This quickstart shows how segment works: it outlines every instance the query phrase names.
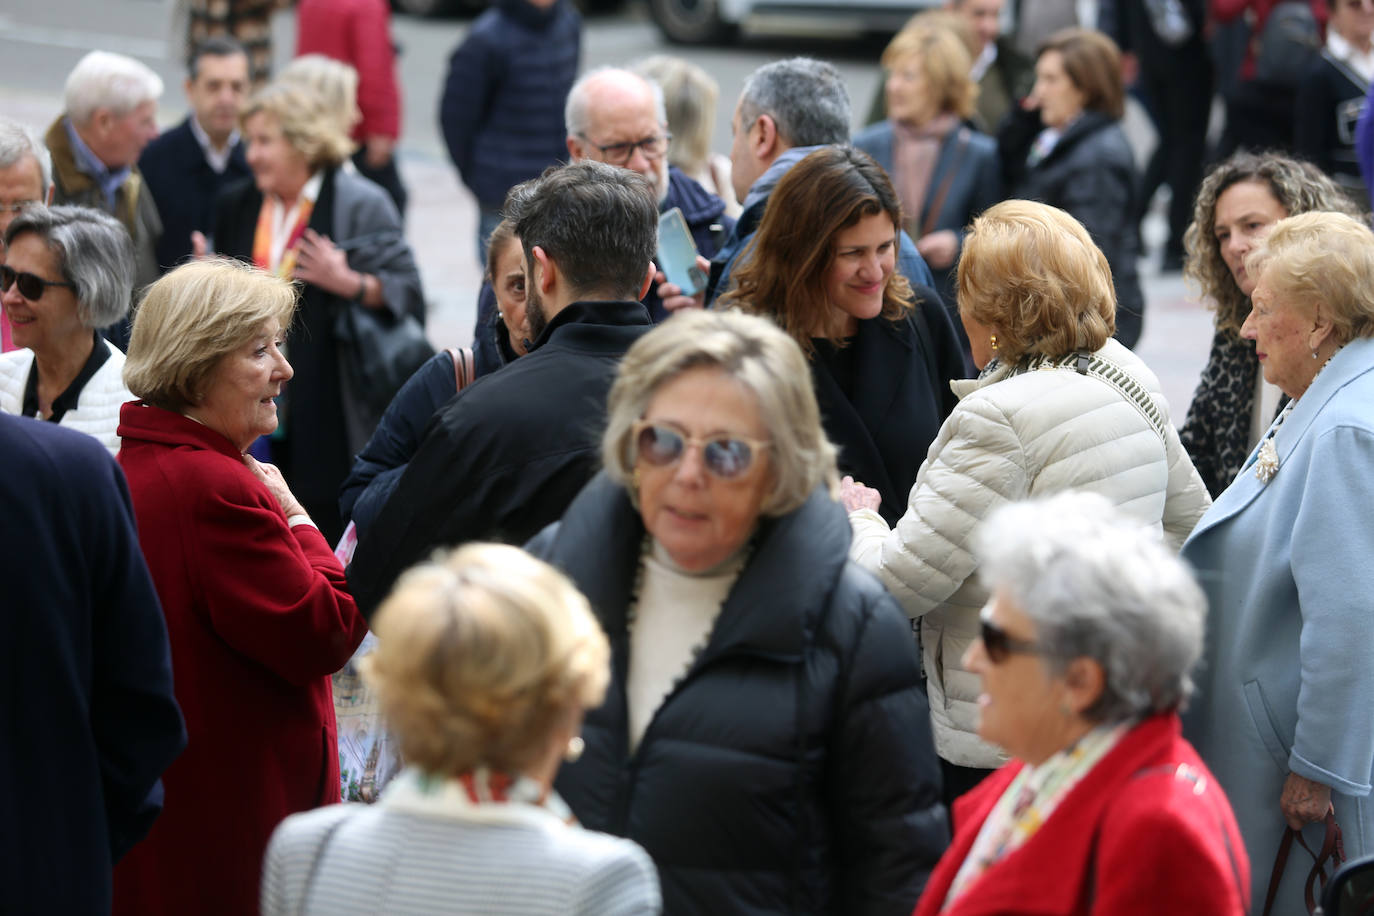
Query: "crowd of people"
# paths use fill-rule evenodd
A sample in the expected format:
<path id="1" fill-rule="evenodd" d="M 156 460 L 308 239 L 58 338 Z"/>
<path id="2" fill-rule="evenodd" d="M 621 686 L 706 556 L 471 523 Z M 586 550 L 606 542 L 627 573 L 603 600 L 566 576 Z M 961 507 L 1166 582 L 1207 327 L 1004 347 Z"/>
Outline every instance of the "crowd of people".
<path id="1" fill-rule="evenodd" d="M 439 116 L 455 168 L 477 199 L 483 282 L 473 339 L 433 351 L 395 156 L 399 104 L 382 0 L 300 0 L 301 56 L 272 80 L 233 37 L 205 36 L 189 53 L 186 120 L 159 135 L 153 119 L 163 82 L 139 61 L 100 50 L 81 58 L 46 135 L 0 120 L 0 502 L 0 574 L 11 597 L 9 742 L 0 755 L 12 792 L 0 868 L 16 912 L 654 914 L 1295 913 L 1308 873 L 1279 852 L 1294 833 L 1314 844 L 1339 823 L 1349 858 L 1374 853 L 1374 729 L 1365 584 L 1374 526 L 1374 237 L 1358 169 L 1361 111 L 1331 81 L 1374 75 L 1374 1 L 1345 0 L 1326 17 L 1327 43 L 1292 89 L 1298 153 L 1248 147 L 1246 124 L 1229 124 L 1218 160 L 1204 167 L 1195 107 L 1178 85 L 1206 46 L 1198 4 L 1103 3 L 1102 27 L 1049 30 L 1026 57 L 998 32 L 998 0 L 961 0 L 917 16 L 891 40 L 871 124 L 856 128 L 848 87 L 832 64 L 799 56 L 762 65 L 734 100 L 729 157 L 710 152 L 718 88 L 708 73 L 670 56 L 579 72 L 581 20 L 568 0 L 504 0 L 479 18 L 452 56 Z M 1135 347 L 1145 320 L 1139 225 L 1154 184 L 1172 189 L 1163 269 L 1179 266 L 1216 317 L 1211 352 L 1182 423 Z M 400 757 L 354 805 L 336 714 L 337 672 L 358 670 Z M 1163 143 L 1142 172 L 1120 125 L 1129 90 L 1153 104 Z M 1262 48 L 1225 107 L 1242 120 L 1276 73 Z M 697 251 L 684 280 L 659 252 L 673 230 Z M 1335 136 L 1306 147 L 1331 105 Z"/>

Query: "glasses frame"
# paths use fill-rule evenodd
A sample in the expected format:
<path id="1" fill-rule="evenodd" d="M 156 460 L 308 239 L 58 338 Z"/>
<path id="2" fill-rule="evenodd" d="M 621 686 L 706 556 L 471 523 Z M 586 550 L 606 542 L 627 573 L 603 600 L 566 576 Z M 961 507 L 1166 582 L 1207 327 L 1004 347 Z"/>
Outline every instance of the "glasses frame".
<path id="1" fill-rule="evenodd" d="M 0 201 L 0 214 L 9 213 L 13 213 L 18 214 L 29 208 L 40 204 L 42 202 L 37 199 L 29 199 L 16 202 L 6 202 Z"/>
<path id="2" fill-rule="evenodd" d="M 984 610 L 980 615 L 980 637 L 987 655 L 992 664 L 1001 665 L 1013 654 L 1044 655 L 1044 650 L 1038 643 L 1028 640 L 1022 640 L 1011 636 L 993 621 L 988 611 Z"/>
<path id="3" fill-rule="evenodd" d="M 635 422 L 631 428 L 631 441 L 634 445 L 636 464 L 641 458 L 652 467 L 672 467 L 680 464 L 690 447 L 695 446 L 701 449 L 703 467 L 711 476 L 723 481 L 734 481 L 744 478 L 754 468 L 760 454 L 773 445 L 772 440 L 762 440 L 735 434 L 720 434 L 703 437 L 692 436 L 672 424 L 642 419 Z M 670 431 L 682 440 L 683 448 L 677 457 L 665 463 L 658 464 L 644 457 L 644 452 L 639 446 L 640 437 L 645 429 L 662 428 Z M 734 475 L 722 474 L 712 467 L 706 452 L 706 447 L 715 442 L 742 442 L 750 448 L 749 462 Z"/>
<path id="4" fill-rule="evenodd" d="M 658 134 L 638 140 L 606 145 L 599 144 L 583 133 L 578 134 L 579 138 L 596 147 L 609 164 L 623 166 L 630 161 L 636 149 L 640 151 L 649 159 L 654 161 L 665 157 L 674 135 L 669 130 Z M 655 153 L 646 148 L 646 144 L 662 142 L 663 148 L 661 152 Z M 611 155 L 612 150 L 626 150 L 622 158 L 616 158 Z"/>
<path id="5" fill-rule="evenodd" d="M 20 295 L 28 301 L 33 302 L 39 301 L 46 294 L 48 287 L 61 287 L 75 290 L 75 284 L 68 281 L 54 281 L 43 278 L 31 273 L 16 271 L 7 265 L 0 265 L 0 291 L 8 292 L 11 287 L 16 287 Z M 39 283 L 39 290 L 38 295 L 31 295 L 23 289 L 26 282 Z"/>

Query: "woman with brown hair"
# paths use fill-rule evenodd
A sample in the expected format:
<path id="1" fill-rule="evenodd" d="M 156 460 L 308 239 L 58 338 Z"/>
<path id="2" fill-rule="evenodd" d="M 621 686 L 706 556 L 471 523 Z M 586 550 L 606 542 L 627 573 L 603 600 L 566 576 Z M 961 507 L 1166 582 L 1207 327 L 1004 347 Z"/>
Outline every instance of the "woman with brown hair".
<path id="1" fill-rule="evenodd" d="M 881 513 L 890 525 L 899 519 L 925 453 L 954 404 L 948 381 L 965 377 L 962 350 L 937 292 L 927 287 L 914 287 L 894 268 L 902 213 L 893 185 L 872 157 L 854 148 L 825 147 L 810 154 L 785 174 L 772 194 L 759 229 L 734 276 L 737 285 L 722 301 L 774 319 L 807 353 L 827 437 L 839 447 L 840 472 L 863 481 L 883 494 Z"/>
<path id="2" fill-rule="evenodd" d="M 1129 348 L 1135 346 L 1141 335 L 1145 304 L 1137 273 L 1140 242 L 1136 217 L 1140 178 L 1132 150 L 1120 123 L 1124 112 L 1124 90 L 1120 70 L 1120 52 L 1110 38 L 1093 30 L 1072 27 L 1055 33 L 1040 46 L 1035 66 L 1036 82 L 1020 111 L 1008 119 L 998 137 L 1009 197 L 1035 200 L 1063 209 L 1083 224 L 1108 260 L 1115 290 L 1117 339 Z"/>

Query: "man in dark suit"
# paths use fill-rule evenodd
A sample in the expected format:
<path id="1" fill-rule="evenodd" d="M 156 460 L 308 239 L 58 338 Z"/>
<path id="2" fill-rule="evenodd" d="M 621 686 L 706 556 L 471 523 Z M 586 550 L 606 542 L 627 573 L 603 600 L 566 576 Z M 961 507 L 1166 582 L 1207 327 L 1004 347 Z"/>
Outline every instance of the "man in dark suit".
<path id="1" fill-rule="evenodd" d="M 156 247 L 157 264 L 164 273 L 193 253 L 192 232 L 210 234 L 214 225 L 214 205 L 222 188 L 250 175 L 237 127 L 238 113 L 249 89 L 249 62 L 244 48 L 231 37 L 208 38 L 196 47 L 189 64 L 189 74 L 184 86 L 192 111 L 182 123 L 148 144 L 138 163 L 161 216 L 164 231 Z"/>
<path id="2" fill-rule="evenodd" d="M 0 414 L 0 499 L 6 521 L 0 527 L 0 569 L 6 637 L 0 655 L 0 783 L 8 788 L 0 797 L 0 878 L 5 913 L 110 914 L 112 866 L 145 835 L 162 808 L 161 774 L 186 745 L 186 735 L 174 694 L 166 623 L 140 547 L 125 477 L 96 438 L 54 424 Z"/>

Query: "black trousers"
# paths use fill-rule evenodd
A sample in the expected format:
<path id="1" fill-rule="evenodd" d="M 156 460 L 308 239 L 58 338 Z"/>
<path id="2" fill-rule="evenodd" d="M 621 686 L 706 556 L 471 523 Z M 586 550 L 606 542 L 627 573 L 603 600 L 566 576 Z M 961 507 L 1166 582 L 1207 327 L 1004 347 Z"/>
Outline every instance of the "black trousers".
<path id="1" fill-rule="evenodd" d="M 1167 255 L 1182 255 L 1184 231 L 1192 220 L 1194 200 L 1202 177 L 1206 153 L 1206 136 L 1214 84 L 1213 72 L 1205 44 L 1199 39 L 1171 52 L 1160 62 L 1141 61 L 1141 82 L 1153 108 L 1160 140 L 1145 169 L 1140 207 L 1144 210 L 1158 187 L 1166 183 L 1173 192 L 1168 217 L 1169 233 L 1165 249 Z"/>
<path id="2" fill-rule="evenodd" d="M 359 149 L 352 158 L 353 162 L 360 174 L 379 185 L 388 192 L 403 220 L 408 196 L 397 169 L 394 154 L 381 168 L 374 168 L 367 164 L 364 149 Z"/>

